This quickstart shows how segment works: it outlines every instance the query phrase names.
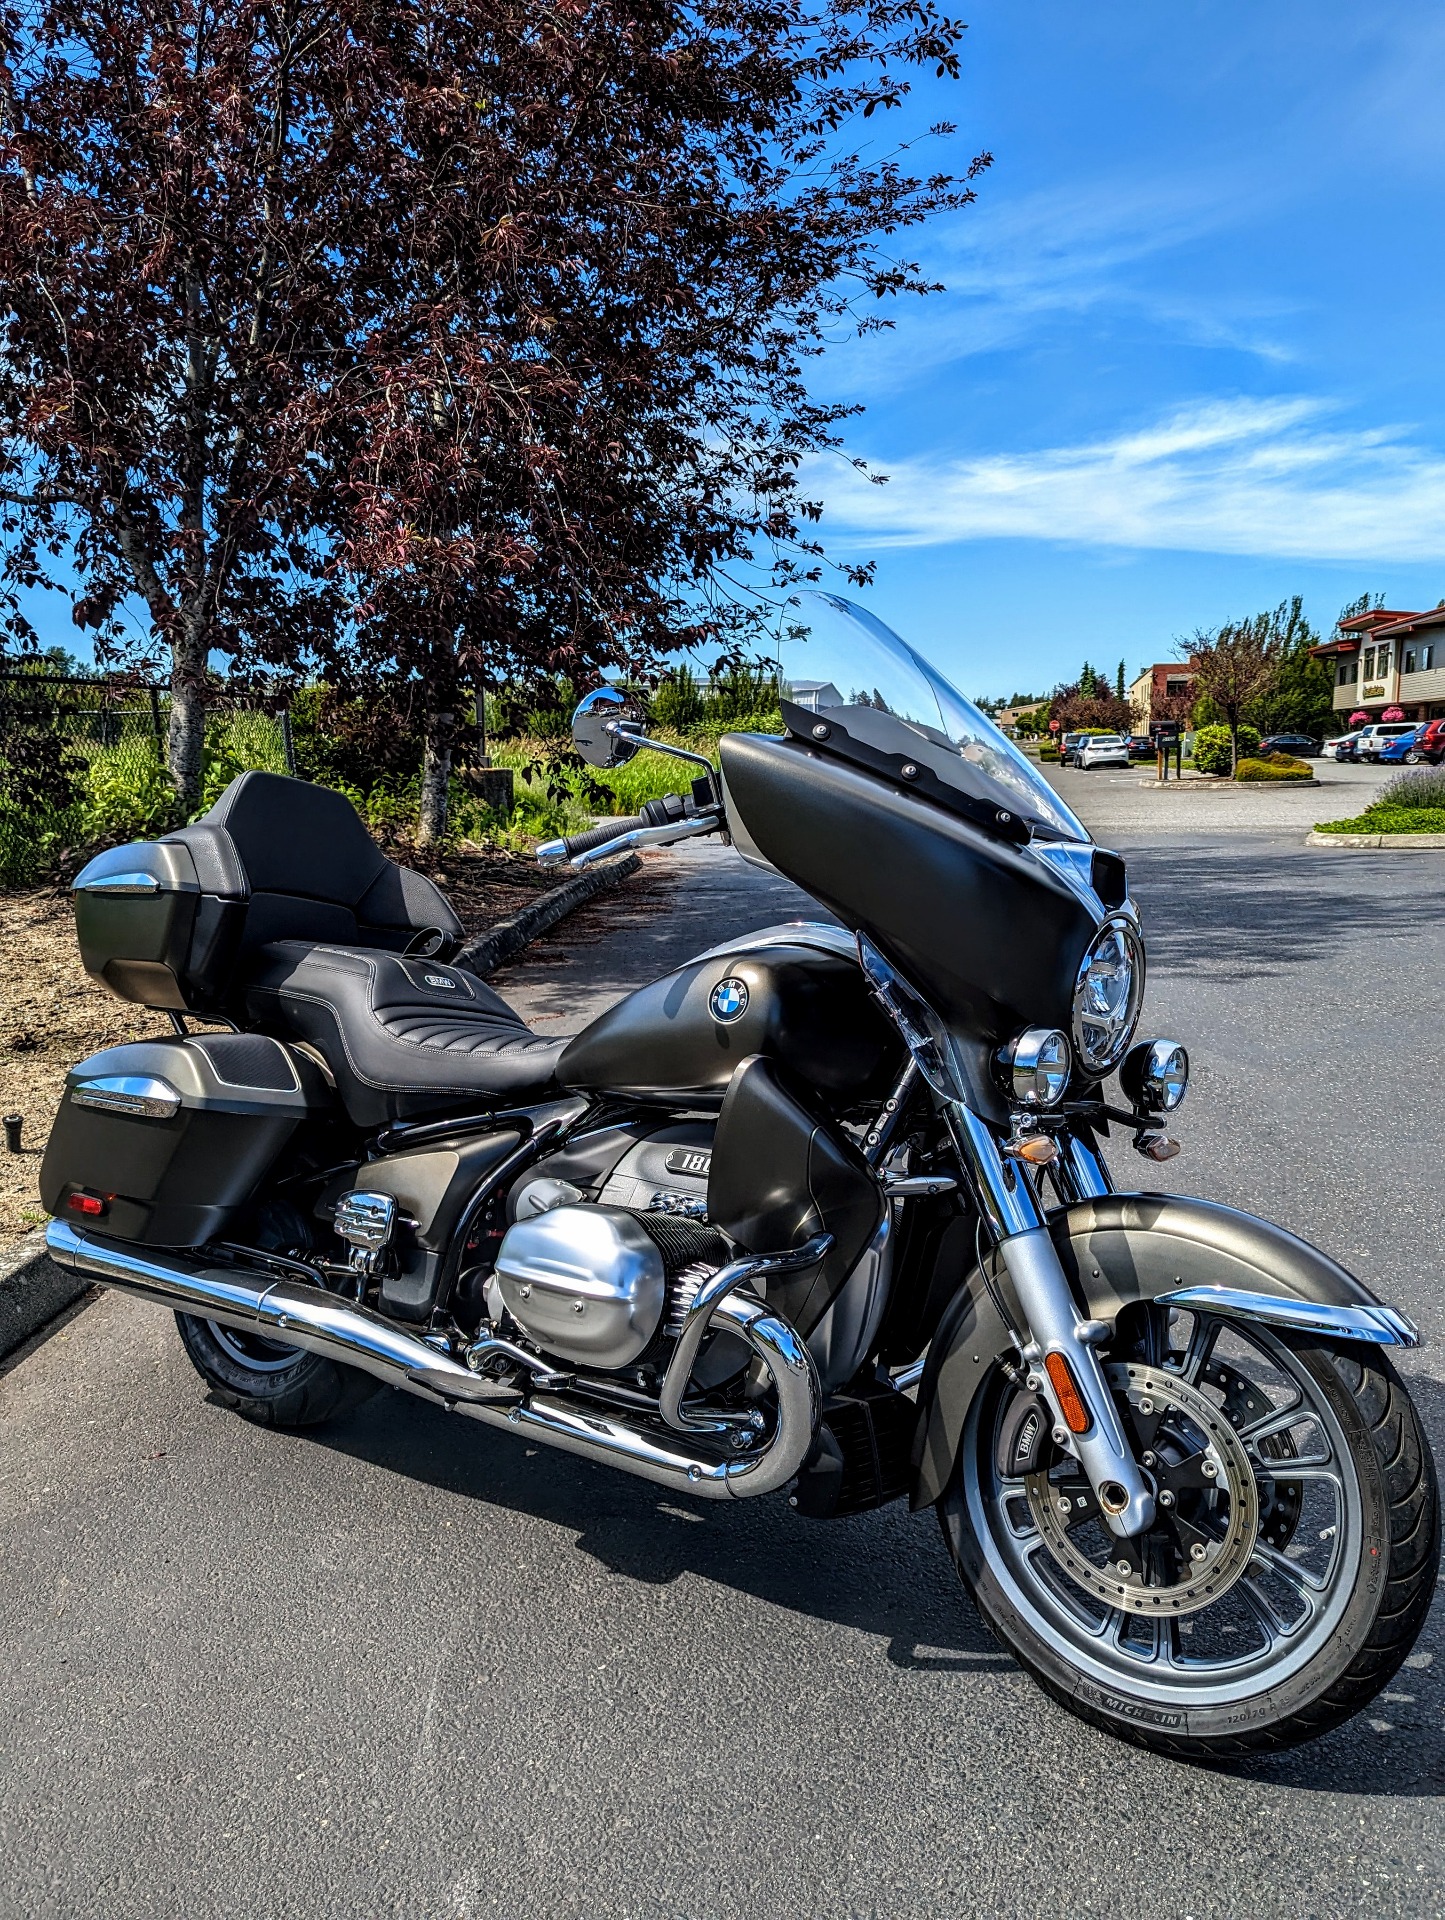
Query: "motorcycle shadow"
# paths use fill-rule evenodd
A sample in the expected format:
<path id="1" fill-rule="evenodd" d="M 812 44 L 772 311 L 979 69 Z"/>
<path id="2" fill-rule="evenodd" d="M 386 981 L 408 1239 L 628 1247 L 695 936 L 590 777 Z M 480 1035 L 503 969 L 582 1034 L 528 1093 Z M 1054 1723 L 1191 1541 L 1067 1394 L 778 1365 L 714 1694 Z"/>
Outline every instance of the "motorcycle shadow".
<path id="1" fill-rule="evenodd" d="M 862 1515 L 823 1523 L 798 1517 L 779 1495 L 753 1502 L 697 1501 L 572 1456 L 527 1446 L 396 1393 L 383 1392 L 347 1421 L 308 1434 L 307 1439 L 443 1492 L 545 1522 L 574 1534 L 576 1548 L 622 1579 L 662 1588 L 689 1574 L 826 1623 L 852 1628 L 887 1641 L 887 1659 L 899 1670 L 944 1673 L 1012 1672 L 1014 1663 L 995 1644 L 958 1581 L 931 1514 L 909 1515 L 903 1502 Z"/>

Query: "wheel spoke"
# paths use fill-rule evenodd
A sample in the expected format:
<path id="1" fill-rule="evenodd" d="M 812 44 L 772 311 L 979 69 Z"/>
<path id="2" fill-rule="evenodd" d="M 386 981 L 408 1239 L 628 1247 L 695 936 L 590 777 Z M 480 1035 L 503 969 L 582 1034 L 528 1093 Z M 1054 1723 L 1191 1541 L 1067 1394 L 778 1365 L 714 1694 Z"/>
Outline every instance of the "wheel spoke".
<path id="1" fill-rule="evenodd" d="M 1267 1414 L 1261 1415 L 1236 1428 L 1239 1437 L 1253 1449 L 1262 1440 L 1287 1431 L 1309 1417 L 1309 1411 L 1300 1395 L 1288 1407 L 1282 1409 L 1272 1408 Z"/>
<path id="2" fill-rule="evenodd" d="M 1223 1323 L 1218 1319 L 1196 1312 L 1189 1340 L 1178 1370 L 1181 1377 L 1190 1385 L 1194 1385 L 1202 1368 L 1206 1365 L 1223 1330 Z"/>
<path id="3" fill-rule="evenodd" d="M 1274 1460 L 1267 1457 L 1251 1457 L 1257 1479 L 1267 1479 L 1274 1482 L 1307 1481 L 1321 1481 L 1332 1484 L 1343 1497 L 1343 1479 L 1338 1469 L 1327 1461 L 1298 1461 L 1291 1459 Z"/>
<path id="4" fill-rule="evenodd" d="M 1262 1541 L 1256 1541 L 1252 1559 L 1263 1563 L 1299 1591 L 1302 1596 L 1317 1596 L 1323 1592 L 1327 1584 L 1326 1580 L 1310 1574 L 1302 1564 Z"/>

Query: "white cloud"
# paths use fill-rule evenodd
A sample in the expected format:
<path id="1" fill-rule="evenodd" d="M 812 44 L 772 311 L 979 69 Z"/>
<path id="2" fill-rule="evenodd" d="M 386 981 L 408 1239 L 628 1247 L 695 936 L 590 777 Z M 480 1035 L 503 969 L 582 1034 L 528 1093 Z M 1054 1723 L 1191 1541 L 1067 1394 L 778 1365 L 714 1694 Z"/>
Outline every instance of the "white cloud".
<path id="1" fill-rule="evenodd" d="M 1257 220 L 1264 202 L 1258 187 L 1248 193 L 1229 170 L 1217 167 L 1140 187 L 1110 176 L 994 202 L 986 191 L 966 213 L 930 224 L 919 251 L 924 272 L 944 284 L 945 292 L 897 307 L 890 332 L 839 342 L 826 357 L 818 385 L 846 397 L 876 397 L 912 384 L 940 367 L 1019 344 L 1050 322 L 1108 315 L 1163 340 L 1233 350 L 1279 364 L 1295 357 L 1279 331 L 1287 310 L 1278 300 L 1224 292 L 1211 280 L 1207 296 L 1172 282 L 1179 256 L 1237 225 L 1245 208 Z"/>
<path id="2" fill-rule="evenodd" d="M 1288 399 L 1211 402 L 1181 410 L 1153 425 L 1092 443 L 961 460 L 877 458 L 872 465 L 890 476 L 887 486 L 875 486 L 851 469 L 819 468 L 808 475 L 808 486 L 825 500 L 833 533 L 864 536 L 872 547 L 942 544 L 989 538 L 1030 538 L 1108 548 L 1167 549 L 1324 560 L 1430 561 L 1445 558 L 1445 458 L 1412 445 L 1399 429 L 1332 430 L 1323 423 L 1330 407 L 1320 400 Z"/>

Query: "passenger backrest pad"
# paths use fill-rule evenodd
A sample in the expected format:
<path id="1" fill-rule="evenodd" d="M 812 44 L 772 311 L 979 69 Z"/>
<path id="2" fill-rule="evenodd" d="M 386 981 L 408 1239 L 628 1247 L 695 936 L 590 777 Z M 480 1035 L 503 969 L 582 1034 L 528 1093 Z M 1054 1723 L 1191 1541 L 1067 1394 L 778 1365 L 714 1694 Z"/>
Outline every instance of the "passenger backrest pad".
<path id="1" fill-rule="evenodd" d="M 307 782 L 253 770 L 233 780 L 202 820 L 165 838 L 189 846 L 203 893 L 246 903 L 237 946 L 227 957 L 226 972 L 232 974 L 254 950 L 281 939 L 401 951 L 422 930 L 439 930 L 445 951 L 463 936 L 463 927 L 443 894 L 430 880 L 385 858 L 352 806 L 340 793 Z"/>

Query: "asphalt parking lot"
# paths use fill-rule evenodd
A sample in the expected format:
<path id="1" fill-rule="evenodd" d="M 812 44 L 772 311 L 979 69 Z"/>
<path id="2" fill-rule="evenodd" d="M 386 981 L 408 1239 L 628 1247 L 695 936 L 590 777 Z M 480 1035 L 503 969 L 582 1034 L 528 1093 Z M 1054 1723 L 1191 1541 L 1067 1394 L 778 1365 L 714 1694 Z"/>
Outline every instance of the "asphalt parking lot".
<path id="1" fill-rule="evenodd" d="M 801 1522 L 777 1499 L 727 1510 L 673 1500 L 649 1487 L 382 1394 L 344 1424 L 302 1436 L 259 1432 L 207 1402 L 164 1313 L 108 1295 L 87 1308 L 0 1379 L 0 1635 L 0 1913 L 29 1916 L 541 1916 L 616 1917 L 1036 1915 L 1050 1910 L 1132 1916 L 1434 1914 L 1445 1904 L 1445 1639 L 1439 1607 L 1408 1669 L 1366 1715 L 1314 1746 L 1247 1767 L 1207 1772 L 1130 1751 L 1059 1712 L 992 1645 L 959 1589 L 932 1519 L 895 1508 L 830 1525 Z M 1297 826 L 1211 830 L 1153 810 L 1129 830 L 1099 774 L 1075 802 L 1128 855 L 1151 946 L 1150 1026 L 1185 1039 L 1196 1061 L 1181 1158 L 1160 1170 L 1115 1151 L 1117 1178 L 1207 1194 L 1273 1216 L 1339 1255 L 1420 1322 L 1430 1343 L 1407 1366 L 1438 1451 L 1445 1439 L 1440 1010 L 1445 1004 L 1445 856 L 1306 852 Z M 615 923 L 585 920 L 497 981 L 546 1032 L 557 1030 L 717 938 L 806 910 L 795 892 L 720 851 L 673 855 Z"/>

